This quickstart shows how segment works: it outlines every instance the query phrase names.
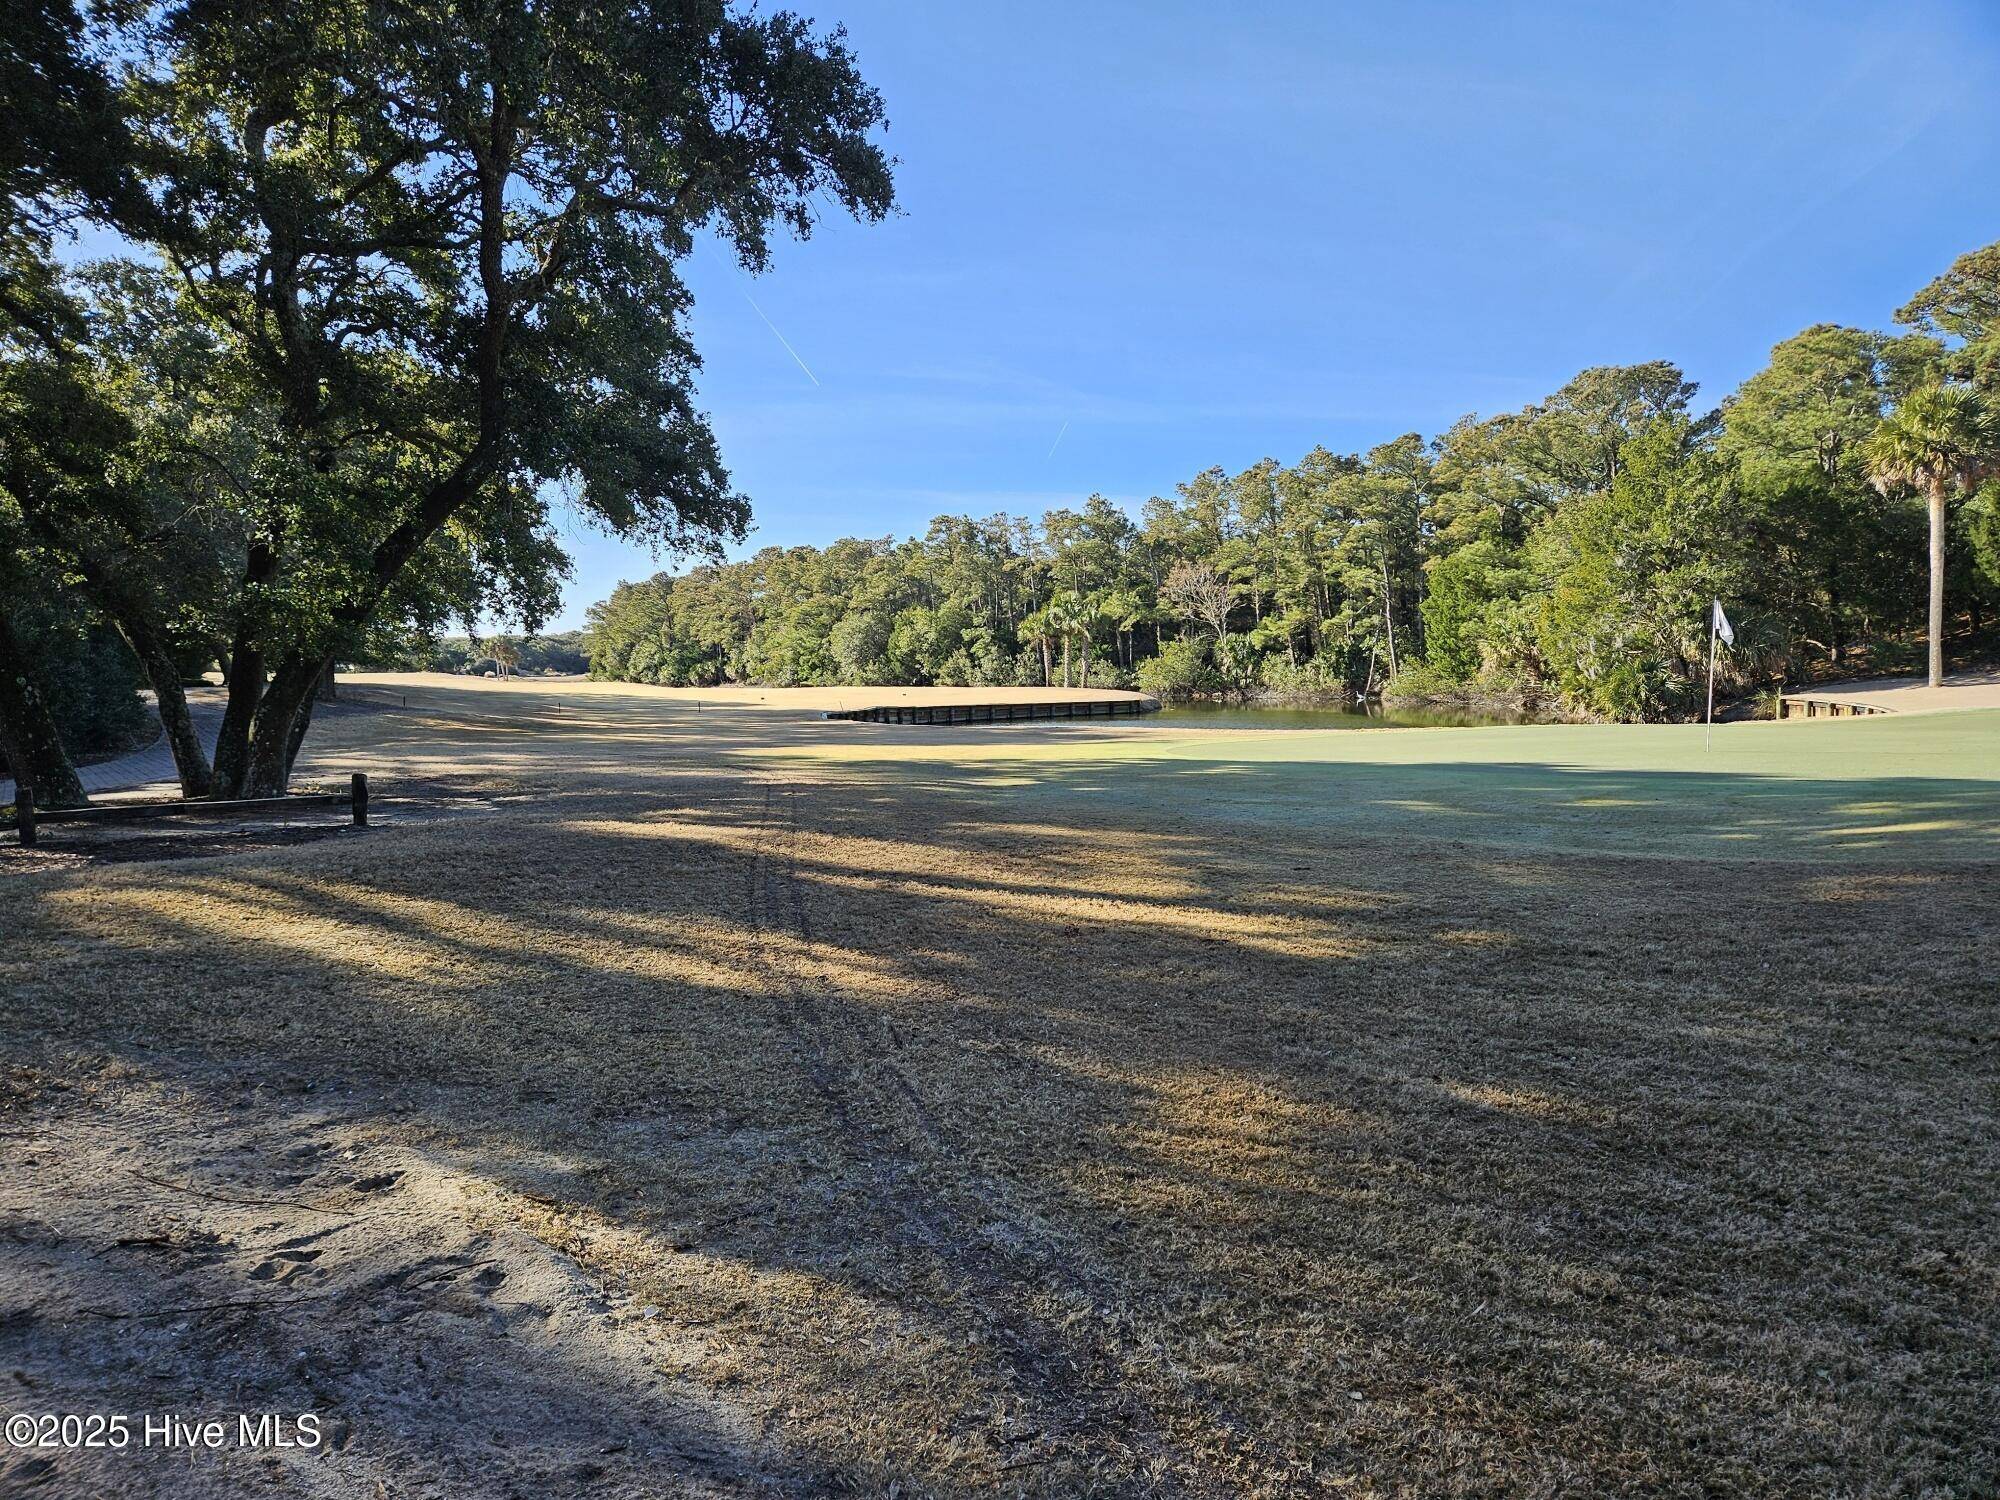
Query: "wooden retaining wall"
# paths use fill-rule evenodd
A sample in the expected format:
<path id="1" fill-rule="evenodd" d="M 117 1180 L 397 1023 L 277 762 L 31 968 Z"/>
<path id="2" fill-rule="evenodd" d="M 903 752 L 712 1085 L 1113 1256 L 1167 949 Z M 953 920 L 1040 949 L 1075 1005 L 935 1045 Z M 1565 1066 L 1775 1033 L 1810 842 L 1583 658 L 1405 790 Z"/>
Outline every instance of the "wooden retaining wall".
<path id="1" fill-rule="evenodd" d="M 1159 701 L 1149 697 L 1064 702 L 1013 702 L 978 704 L 884 705 L 825 713 L 825 719 L 890 724 L 953 725 L 1006 723 L 1020 721 L 1128 717 L 1159 711 Z"/>
<path id="2" fill-rule="evenodd" d="M 1872 715 L 1893 713 L 1893 710 L 1844 698 L 1816 697 L 1809 695 L 1783 695 L 1780 699 L 1779 715 L 1780 719 Z"/>

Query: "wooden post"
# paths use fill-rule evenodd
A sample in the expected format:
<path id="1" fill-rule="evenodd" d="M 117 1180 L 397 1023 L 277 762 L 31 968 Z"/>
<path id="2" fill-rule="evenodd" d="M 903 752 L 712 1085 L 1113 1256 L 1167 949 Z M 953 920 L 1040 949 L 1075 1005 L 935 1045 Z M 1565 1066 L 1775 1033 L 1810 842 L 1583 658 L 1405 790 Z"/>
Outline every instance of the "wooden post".
<path id="1" fill-rule="evenodd" d="M 24 847 L 34 847 L 37 842 L 34 795 L 31 785 L 24 780 L 17 780 L 15 802 L 19 844 Z"/>
<path id="2" fill-rule="evenodd" d="M 352 773 L 351 780 L 352 826 L 364 828 L 368 826 L 368 785 L 365 773 Z"/>

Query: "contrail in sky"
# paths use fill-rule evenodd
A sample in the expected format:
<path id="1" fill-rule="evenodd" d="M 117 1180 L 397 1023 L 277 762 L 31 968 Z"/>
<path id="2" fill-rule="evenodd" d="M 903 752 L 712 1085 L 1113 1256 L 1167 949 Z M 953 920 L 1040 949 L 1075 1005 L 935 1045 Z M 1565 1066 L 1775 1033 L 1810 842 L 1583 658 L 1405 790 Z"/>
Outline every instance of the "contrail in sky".
<path id="1" fill-rule="evenodd" d="M 750 295 L 747 290 L 743 290 L 743 294 L 753 309 L 816 387 L 822 385 L 803 359 Z"/>
<path id="2" fill-rule="evenodd" d="M 1063 424 L 1045 457 L 1051 458 L 1066 432 L 1070 423 L 1067 419 Z"/>

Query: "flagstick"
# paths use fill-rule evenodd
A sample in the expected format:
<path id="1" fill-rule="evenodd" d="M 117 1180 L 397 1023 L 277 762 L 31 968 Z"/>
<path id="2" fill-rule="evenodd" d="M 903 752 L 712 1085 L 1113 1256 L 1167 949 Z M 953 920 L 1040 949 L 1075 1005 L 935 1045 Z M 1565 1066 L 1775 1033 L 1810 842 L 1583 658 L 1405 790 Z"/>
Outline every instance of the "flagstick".
<path id="1" fill-rule="evenodd" d="M 1712 750 L 1712 737 L 1714 682 L 1717 642 L 1717 626 L 1714 603 L 1711 607 L 1711 643 L 1708 668 L 1707 705 L 1704 743 L 1705 753 Z"/>

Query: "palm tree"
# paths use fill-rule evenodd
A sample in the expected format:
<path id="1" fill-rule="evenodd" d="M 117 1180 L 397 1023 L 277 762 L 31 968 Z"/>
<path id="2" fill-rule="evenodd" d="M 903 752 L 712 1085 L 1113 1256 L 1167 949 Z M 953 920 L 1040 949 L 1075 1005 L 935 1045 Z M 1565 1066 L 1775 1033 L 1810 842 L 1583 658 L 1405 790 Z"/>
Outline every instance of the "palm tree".
<path id="1" fill-rule="evenodd" d="M 1017 636 L 1023 646 L 1030 648 L 1039 648 L 1042 658 L 1044 687 L 1050 685 L 1051 671 L 1051 649 L 1058 639 L 1058 633 L 1047 610 L 1039 610 L 1032 613 L 1022 620 L 1017 628 Z"/>
<path id="2" fill-rule="evenodd" d="M 1051 600 L 1045 611 L 1049 627 L 1060 637 L 1063 650 L 1064 682 L 1065 688 L 1071 685 L 1072 644 L 1081 639 L 1084 647 L 1083 667 L 1084 687 L 1088 686 L 1088 653 L 1096 611 L 1078 590 L 1070 589 L 1057 594 Z"/>
<path id="3" fill-rule="evenodd" d="M 1139 625 L 1154 617 L 1154 613 L 1136 590 L 1128 586 L 1121 586 L 1109 592 L 1101 602 L 1103 614 L 1115 631 L 1114 649 L 1117 661 L 1128 669 L 1133 665 L 1133 637 Z"/>
<path id="4" fill-rule="evenodd" d="M 1074 596 L 1078 606 L 1076 626 L 1081 648 L 1080 655 L 1080 686 L 1087 689 L 1089 685 L 1089 673 L 1093 656 L 1095 632 L 1099 625 L 1107 620 L 1108 614 L 1100 592 L 1086 596 L 1079 594 Z"/>
<path id="5" fill-rule="evenodd" d="M 1996 435 L 1994 419 L 1973 391 L 1965 386 L 1940 384 L 1913 391 L 1883 420 L 1867 443 L 1864 456 L 1872 485 L 1885 496 L 1905 487 L 1923 492 L 1928 499 L 1930 528 L 1929 686 L 1942 686 L 1946 507 L 1952 493 L 1970 490 L 1994 470 Z"/>

